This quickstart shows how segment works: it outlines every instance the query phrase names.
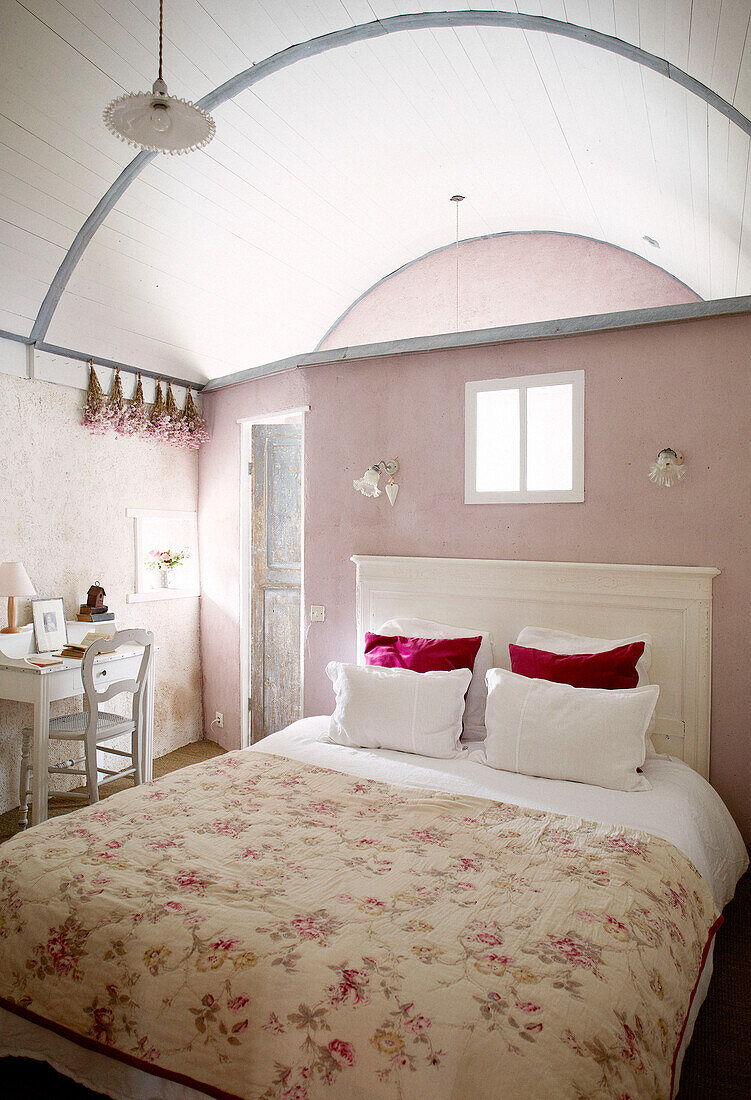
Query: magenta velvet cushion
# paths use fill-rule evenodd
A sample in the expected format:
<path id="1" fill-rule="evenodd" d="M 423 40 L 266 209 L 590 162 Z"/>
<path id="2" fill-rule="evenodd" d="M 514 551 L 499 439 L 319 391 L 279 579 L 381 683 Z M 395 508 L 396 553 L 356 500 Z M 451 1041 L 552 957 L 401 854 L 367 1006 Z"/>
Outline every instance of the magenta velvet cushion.
<path id="1" fill-rule="evenodd" d="M 364 652 L 366 665 L 377 665 L 385 667 L 408 669 L 417 672 L 448 671 L 464 668 L 472 670 L 481 642 L 481 636 L 465 638 L 440 638 L 428 639 L 398 636 L 387 636 L 366 632 Z"/>
<path id="2" fill-rule="evenodd" d="M 510 644 L 509 649 L 512 672 L 523 676 L 566 684 L 573 687 L 597 689 L 626 689 L 636 687 L 639 679 L 636 665 L 644 651 L 645 642 L 637 642 L 599 653 L 566 655 Z"/>

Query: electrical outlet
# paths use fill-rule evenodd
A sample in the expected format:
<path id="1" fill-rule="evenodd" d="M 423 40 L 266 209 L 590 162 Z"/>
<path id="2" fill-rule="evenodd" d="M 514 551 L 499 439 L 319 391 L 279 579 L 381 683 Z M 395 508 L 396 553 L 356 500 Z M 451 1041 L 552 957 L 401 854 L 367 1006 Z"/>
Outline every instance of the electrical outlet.
<path id="1" fill-rule="evenodd" d="M 218 728 L 223 728 L 223 713 L 216 710 L 215 715 L 215 719 L 214 721 Z"/>
<path id="2" fill-rule="evenodd" d="M 321 605 L 311 605 L 311 613 L 310 617 L 312 622 L 325 622 L 325 607 Z"/>

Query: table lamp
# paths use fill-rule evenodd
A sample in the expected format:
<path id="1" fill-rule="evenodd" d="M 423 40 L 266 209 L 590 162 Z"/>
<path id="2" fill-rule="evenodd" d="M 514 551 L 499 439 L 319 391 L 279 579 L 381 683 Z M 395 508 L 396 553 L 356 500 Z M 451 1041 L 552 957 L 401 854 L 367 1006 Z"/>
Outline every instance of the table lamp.
<path id="1" fill-rule="evenodd" d="M 36 595 L 35 590 L 21 562 L 5 562 L 0 565 L 0 597 L 8 596 L 8 625 L 0 631 L 0 633 L 16 633 L 21 632 L 16 625 L 16 614 L 15 597 Z"/>

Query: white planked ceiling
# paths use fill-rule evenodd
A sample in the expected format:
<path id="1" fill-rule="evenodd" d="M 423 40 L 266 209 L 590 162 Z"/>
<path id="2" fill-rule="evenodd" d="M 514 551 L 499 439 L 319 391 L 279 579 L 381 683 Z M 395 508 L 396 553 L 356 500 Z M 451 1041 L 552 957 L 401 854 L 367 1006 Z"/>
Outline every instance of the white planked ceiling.
<path id="1" fill-rule="evenodd" d="M 199 381 L 313 349 L 333 321 L 370 285 L 405 262 L 453 240 L 455 211 L 449 196 L 462 192 L 461 236 L 540 228 L 589 235 L 640 253 L 710 299 L 751 293 L 751 204 L 746 204 L 750 138 L 682 87 L 622 57 L 561 37 L 517 29 L 463 28 L 404 32 L 326 53 L 275 74 L 215 110 L 217 137 L 206 150 L 179 158 L 157 157 L 132 184 L 93 238 L 60 300 L 46 337 L 50 343 Z M 114 95 L 148 88 L 155 77 L 158 3 L 150 0 L 0 0 L 0 328 L 27 337 L 53 277 L 84 220 L 133 154 L 102 126 L 101 110 Z M 166 0 L 165 74 L 171 93 L 194 99 L 277 50 L 331 31 L 412 10 L 458 10 L 470 4 L 397 0 Z M 751 116 L 751 0 L 523 0 L 496 8 L 547 16 L 612 34 L 680 67 Z M 645 234 L 661 242 L 659 251 L 644 241 Z"/>

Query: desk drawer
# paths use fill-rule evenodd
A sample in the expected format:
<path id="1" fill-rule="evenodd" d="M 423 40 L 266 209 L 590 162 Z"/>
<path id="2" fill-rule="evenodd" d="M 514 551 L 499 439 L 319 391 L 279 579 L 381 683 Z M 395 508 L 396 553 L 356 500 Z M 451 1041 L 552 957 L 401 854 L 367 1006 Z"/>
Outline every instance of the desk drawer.
<path id="1" fill-rule="evenodd" d="M 109 684 L 124 680 L 136 678 L 141 662 L 141 658 L 135 655 L 124 659 L 99 662 L 95 662 L 94 669 L 94 683 L 98 690 L 102 690 Z"/>
<path id="2" fill-rule="evenodd" d="M 128 679 L 135 679 L 140 666 L 141 655 L 136 654 L 120 659 L 105 658 L 94 663 L 94 681 L 96 689 L 102 692 L 109 684 Z M 60 700 L 82 695 L 83 690 L 80 666 L 57 671 L 52 675 L 46 674 L 49 678 L 50 700 Z"/>

